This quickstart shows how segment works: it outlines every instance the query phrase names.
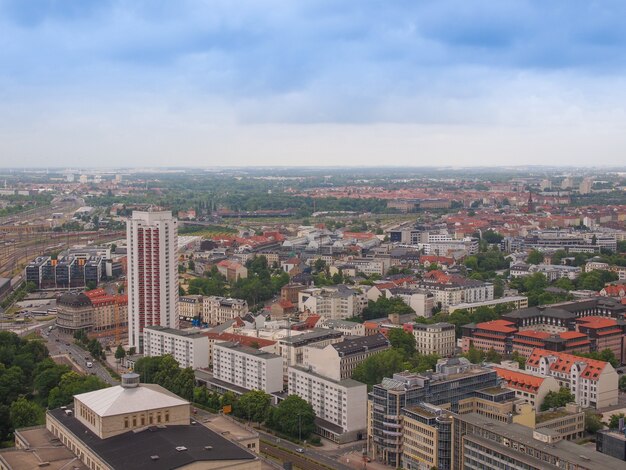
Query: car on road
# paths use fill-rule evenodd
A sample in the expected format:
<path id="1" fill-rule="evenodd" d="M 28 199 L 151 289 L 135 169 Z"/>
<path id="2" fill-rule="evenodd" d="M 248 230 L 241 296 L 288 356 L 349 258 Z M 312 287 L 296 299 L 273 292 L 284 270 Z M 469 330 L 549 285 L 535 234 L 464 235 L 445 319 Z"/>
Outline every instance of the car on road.
<path id="1" fill-rule="evenodd" d="M 296 448 L 295 451 L 299 453 L 303 453 L 306 451 L 302 448 Z"/>
<path id="2" fill-rule="evenodd" d="M 92 368 L 93 367 L 93 363 L 89 361 L 86 364 L 86 365 L 88 368 Z"/>

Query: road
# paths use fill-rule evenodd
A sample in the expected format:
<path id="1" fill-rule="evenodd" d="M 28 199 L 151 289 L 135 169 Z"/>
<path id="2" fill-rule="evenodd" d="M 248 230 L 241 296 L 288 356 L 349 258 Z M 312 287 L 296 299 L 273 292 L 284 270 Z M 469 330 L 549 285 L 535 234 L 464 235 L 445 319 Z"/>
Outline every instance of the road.
<path id="1" fill-rule="evenodd" d="M 107 370 L 97 361 L 93 361 L 89 352 L 74 344 L 73 340 L 70 336 L 60 333 L 57 329 L 53 329 L 48 336 L 44 336 L 47 340 L 47 345 L 51 356 L 60 355 L 67 355 L 78 365 L 80 369 L 90 374 L 95 375 L 110 385 L 119 385 L 118 381 L 111 377 Z M 90 368 L 87 368 L 86 364 L 89 360 L 94 365 Z"/>
<path id="2" fill-rule="evenodd" d="M 344 456 L 355 451 L 361 451 L 365 441 L 361 441 L 350 445 L 345 445 L 338 448 L 332 448 L 322 447 L 320 448 L 307 446 L 304 453 L 298 453 L 296 449 L 304 447 L 255 428 L 253 431 L 258 433 L 261 441 L 266 441 L 261 443 L 261 451 L 266 454 L 282 461 L 288 461 L 293 462 L 295 466 L 304 470 L 317 470 L 321 468 L 319 464 L 324 465 L 332 469 L 343 470 L 354 470 L 354 468 L 343 464 L 339 461 Z M 215 414 L 209 412 L 198 408 L 194 414 L 195 419 L 203 423 L 215 416 Z"/>
<path id="3" fill-rule="evenodd" d="M 302 446 L 277 437 L 259 430 L 255 430 L 260 434 L 260 439 L 271 444 L 272 449 L 276 449 L 276 451 L 281 451 L 297 466 L 306 470 L 320 468 L 313 466 L 301 466 L 298 462 L 303 458 L 307 458 L 313 460 L 333 469 L 342 470 L 353 470 L 352 468 L 341 463 L 337 459 L 333 454 L 329 455 L 329 453 L 321 451 L 314 447 L 306 447 L 303 454 L 297 453 L 295 449 L 302 448 Z M 338 456 L 344 453 L 344 448 L 336 450 Z M 267 449 L 267 444 L 262 444 L 260 449 L 263 451 L 264 445 Z M 286 452 L 281 449 L 288 449 L 294 453 Z M 271 452 L 265 452 L 269 455 L 275 456 Z"/>

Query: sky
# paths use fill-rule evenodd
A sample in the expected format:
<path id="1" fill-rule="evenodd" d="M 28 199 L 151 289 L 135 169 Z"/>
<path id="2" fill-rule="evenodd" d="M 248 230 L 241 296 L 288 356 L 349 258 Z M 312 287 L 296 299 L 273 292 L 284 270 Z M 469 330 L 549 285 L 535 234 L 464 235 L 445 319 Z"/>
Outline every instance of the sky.
<path id="1" fill-rule="evenodd" d="M 413 166 L 558 165 L 626 165 L 626 2 L 619 0 L 510 1 L 506 0 L 236 0 L 0 0 L 0 167 L 42 167 L 320 165 L 358 166 L 407 165 Z"/>

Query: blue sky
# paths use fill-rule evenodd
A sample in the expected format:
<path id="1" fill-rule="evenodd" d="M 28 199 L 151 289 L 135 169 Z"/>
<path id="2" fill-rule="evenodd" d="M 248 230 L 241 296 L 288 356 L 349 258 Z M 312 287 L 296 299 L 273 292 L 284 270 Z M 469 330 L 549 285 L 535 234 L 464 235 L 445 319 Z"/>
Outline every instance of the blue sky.
<path id="1" fill-rule="evenodd" d="M 0 165 L 56 166 L 237 165 L 430 165 L 559 164 L 626 165 L 626 1 L 531 1 L 255 0 L 224 1 L 150 0 L 0 0 Z"/>

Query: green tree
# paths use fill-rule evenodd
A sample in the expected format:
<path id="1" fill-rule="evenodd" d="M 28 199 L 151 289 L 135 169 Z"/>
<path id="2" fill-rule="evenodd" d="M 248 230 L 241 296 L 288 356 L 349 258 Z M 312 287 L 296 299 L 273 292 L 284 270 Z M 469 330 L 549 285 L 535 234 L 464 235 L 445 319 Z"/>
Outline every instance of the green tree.
<path id="1" fill-rule="evenodd" d="M 502 357 L 492 346 L 487 352 L 485 356 L 485 360 L 489 362 L 496 363 L 500 363 L 502 359 Z"/>
<path id="2" fill-rule="evenodd" d="M 601 420 L 601 417 L 596 414 L 595 412 L 591 411 L 587 411 L 585 414 L 585 429 L 587 433 L 594 434 L 598 431 L 602 429 L 604 425 Z"/>
<path id="3" fill-rule="evenodd" d="M 619 389 L 622 391 L 626 391 L 626 375 L 622 375 L 619 380 Z"/>
<path id="4" fill-rule="evenodd" d="M 20 397 L 10 405 L 10 417 L 12 426 L 16 429 L 31 426 L 42 424 L 45 422 L 44 415 L 45 415 L 44 410 L 40 405 L 23 397 Z"/>
<path id="5" fill-rule="evenodd" d="M 74 395 L 104 388 L 109 386 L 97 377 L 93 375 L 82 376 L 72 371 L 66 373 L 62 376 L 59 384 L 50 391 L 48 402 L 48 408 L 57 408 L 71 403 Z"/>
<path id="6" fill-rule="evenodd" d="M 326 261 L 320 258 L 317 258 L 315 261 L 313 266 L 316 273 L 320 273 L 324 271 L 326 267 Z"/>
<path id="7" fill-rule="evenodd" d="M 544 258 L 543 254 L 540 251 L 536 250 L 531 250 L 527 258 L 527 263 L 537 265 L 542 263 Z"/>
<path id="8" fill-rule="evenodd" d="M 395 373 L 403 370 L 405 358 L 402 352 L 395 349 L 390 349 L 369 357 L 355 368 L 352 377 L 355 380 L 367 384 L 370 389 L 373 385 L 381 382 L 384 377 L 389 377 Z"/>
<path id="9" fill-rule="evenodd" d="M 416 312 L 399 297 L 392 297 L 391 299 L 381 296 L 376 302 L 370 301 L 368 302 L 368 306 L 364 309 L 362 315 L 364 320 L 387 317 L 390 313 L 407 314 Z"/>
<path id="10" fill-rule="evenodd" d="M 500 243 L 503 239 L 504 237 L 499 233 L 490 229 L 485 231 L 482 234 L 482 239 L 491 244 Z"/>
<path id="11" fill-rule="evenodd" d="M 484 361 L 485 357 L 485 353 L 482 351 L 477 349 L 472 345 L 470 345 L 470 346 L 467 353 L 463 354 L 463 356 L 467 358 L 470 362 L 474 364 L 478 364 Z"/>
<path id="12" fill-rule="evenodd" d="M 270 427 L 293 438 L 302 439 L 307 439 L 313 432 L 315 428 L 314 422 L 315 414 L 311 405 L 297 395 L 290 395 L 279 403 L 277 407 L 273 409 L 269 419 Z"/>
<path id="13" fill-rule="evenodd" d="M 114 356 L 118 362 L 126 356 L 126 352 L 122 346 L 121 347 L 121 344 L 117 346 Z"/>
<path id="14" fill-rule="evenodd" d="M 405 331 L 401 328 L 391 328 L 388 334 L 388 338 L 391 344 L 392 348 L 396 349 L 402 352 L 402 353 L 406 359 L 413 354 L 416 350 L 416 340 L 414 335 L 410 333 Z"/>
<path id="15" fill-rule="evenodd" d="M 541 406 L 541 411 L 545 411 L 553 408 L 557 408 L 562 407 L 571 402 L 574 401 L 574 397 L 568 389 L 562 386 L 558 392 L 550 391 L 545 397 L 543 402 Z"/>
<path id="16" fill-rule="evenodd" d="M 240 418 L 255 422 L 262 423 L 267 419 L 271 404 L 271 396 L 260 390 L 253 390 L 240 396 L 235 407 L 235 414 Z"/>
<path id="17" fill-rule="evenodd" d="M 33 385 L 35 395 L 40 403 L 47 404 L 50 391 L 58 385 L 63 375 L 71 370 L 67 365 L 56 365 L 51 359 L 47 359 L 38 365 Z"/>
<path id="18" fill-rule="evenodd" d="M 91 280 L 86 283 L 86 290 L 88 291 L 93 290 L 97 288 L 97 285 L 95 281 L 94 281 Z"/>
<path id="19" fill-rule="evenodd" d="M 517 351 L 513 351 L 512 355 L 511 356 L 511 360 L 518 362 L 519 367 L 520 371 L 525 369 L 526 362 L 526 358 Z"/>
<path id="20" fill-rule="evenodd" d="M 620 418 L 624 418 L 625 417 L 624 413 L 619 413 L 617 414 L 612 414 L 609 421 L 608 426 L 609 424 L 609 429 L 617 429 L 619 426 L 619 422 Z"/>

